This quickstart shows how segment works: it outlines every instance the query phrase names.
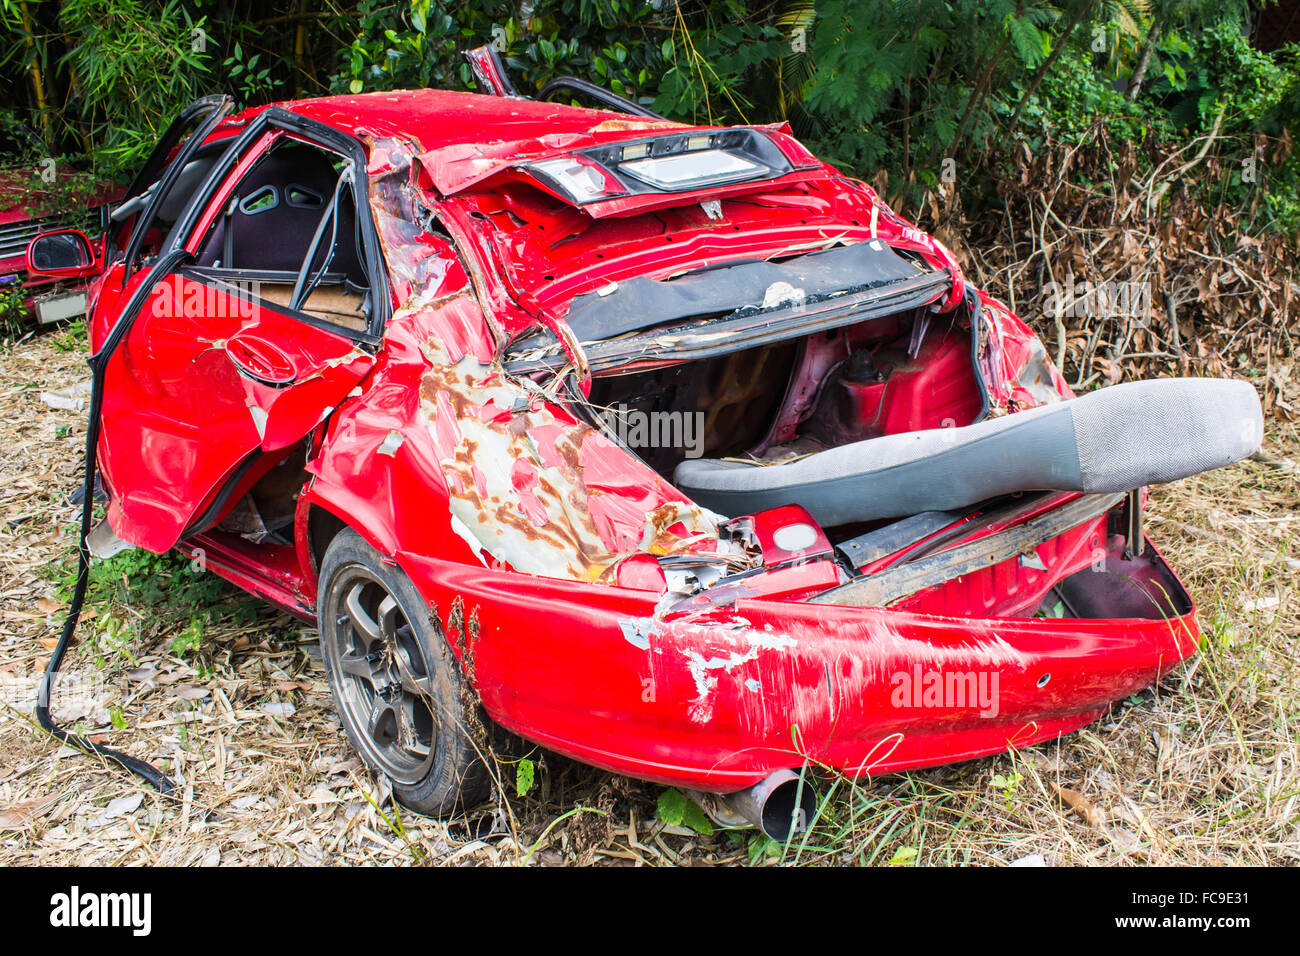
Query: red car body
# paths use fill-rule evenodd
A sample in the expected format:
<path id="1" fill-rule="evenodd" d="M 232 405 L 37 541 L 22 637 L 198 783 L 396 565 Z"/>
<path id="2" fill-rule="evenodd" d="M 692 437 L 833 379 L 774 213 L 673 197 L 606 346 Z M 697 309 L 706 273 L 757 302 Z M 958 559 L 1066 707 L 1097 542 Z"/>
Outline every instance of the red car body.
<path id="1" fill-rule="evenodd" d="M 93 284 L 92 345 L 98 351 L 128 310 L 139 314 L 106 368 L 100 455 L 115 538 L 160 553 L 176 546 L 242 588 L 313 622 L 321 560 L 333 532 L 348 526 L 414 583 L 491 720 L 549 749 L 610 771 L 706 792 L 737 792 L 782 769 L 819 764 L 859 777 L 977 757 L 1053 738 L 1095 720 L 1111 704 L 1151 684 L 1195 651 L 1199 635 L 1191 601 L 1152 547 L 1128 555 L 1118 508 L 1091 515 L 1033 549 L 880 606 L 845 606 L 813 600 L 846 582 L 846 569 L 823 528 L 793 549 L 777 543 L 784 525 L 814 523 L 798 505 L 721 520 L 590 420 L 581 404 L 621 375 L 673 365 L 653 349 L 604 367 L 567 324 L 574 301 L 643 276 L 656 281 L 739 262 L 772 261 L 814 249 L 883 242 L 926 273 L 925 310 L 940 317 L 974 305 L 958 263 L 941 244 L 895 214 L 870 187 L 813 158 L 782 125 L 744 131 L 780 171 L 766 178 L 690 189 L 629 191 L 595 173 L 569 170 L 598 198 L 579 203 L 535 164 L 667 136 L 714 136 L 716 129 L 509 97 L 423 90 L 307 100 L 231 116 L 203 134 L 210 145 L 246 140 L 210 178 L 206 202 L 191 203 L 175 265 L 109 245 L 107 271 Z M 369 283 L 384 296 L 363 328 L 311 322 L 194 269 L 238 182 L 270 148 L 326 130 L 365 158 L 360 238 L 371 230 L 385 270 Z M 1072 397 L 1035 335 L 999 301 L 978 292 L 977 329 L 922 333 L 911 362 L 901 360 L 884 388 L 858 382 L 842 396 L 881 434 L 918 431 L 1026 409 Z M 1054 617 L 1044 608 L 1055 587 L 1102 561 L 1168 602 L 1158 614 L 1118 600 L 1111 615 Z M 791 432 L 817 401 L 812 388 L 836 356 L 830 335 L 802 337 L 787 381 L 745 391 L 747 403 L 774 394 L 768 442 Z M 261 537 L 229 530 L 231 509 L 294 454 L 291 528 Z M 947 529 L 951 545 L 983 540 L 1080 498 L 1065 491 L 1004 518 L 979 516 Z M 710 586 L 674 589 L 673 568 L 726 553 L 733 569 Z M 565 392 L 518 347 L 542 335 L 573 386 Z M 928 692 L 947 683 L 972 690 L 964 702 Z M 994 693 L 980 705 L 968 680 L 992 682 Z"/>

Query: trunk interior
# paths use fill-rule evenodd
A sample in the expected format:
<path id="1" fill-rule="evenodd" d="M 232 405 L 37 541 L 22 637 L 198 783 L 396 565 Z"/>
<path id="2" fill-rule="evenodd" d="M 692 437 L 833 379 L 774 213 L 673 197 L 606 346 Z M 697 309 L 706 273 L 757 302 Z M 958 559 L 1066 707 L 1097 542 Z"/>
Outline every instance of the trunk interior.
<path id="1" fill-rule="evenodd" d="M 702 360 L 604 374 L 595 377 L 587 405 L 606 430 L 671 482 L 676 466 L 689 456 L 777 464 L 838 446 L 892 434 L 972 424 L 985 416 L 987 398 L 974 366 L 971 333 L 963 326 L 964 310 L 939 316 L 922 309 Z M 1062 576 L 1016 558 L 967 574 L 904 599 L 891 606 L 927 613 L 996 617 L 1158 618 L 1181 615 L 1191 606 L 1181 585 L 1153 549 L 1128 557 L 1120 508 L 1043 546 L 1048 559 L 1078 564 L 1082 548 L 1124 569 L 1124 575 L 1092 574 L 1088 568 Z M 889 524 L 891 520 L 822 527 L 836 549 Z M 969 532 L 994 515 L 1033 493 L 968 509 Z M 962 538 L 952 527 L 934 540 Z M 900 561 L 927 552 L 925 543 Z"/>
<path id="2" fill-rule="evenodd" d="M 984 395 L 973 368 L 971 335 L 951 317 L 916 311 L 697 361 L 600 376 L 593 381 L 589 404 L 610 431 L 670 482 L 676 465 L 689 456 L 773 463 L 888 434 L 971 424 L 983 415 Z M 833 541 L 857 533 L 857 528 L 825 528 Z"/>

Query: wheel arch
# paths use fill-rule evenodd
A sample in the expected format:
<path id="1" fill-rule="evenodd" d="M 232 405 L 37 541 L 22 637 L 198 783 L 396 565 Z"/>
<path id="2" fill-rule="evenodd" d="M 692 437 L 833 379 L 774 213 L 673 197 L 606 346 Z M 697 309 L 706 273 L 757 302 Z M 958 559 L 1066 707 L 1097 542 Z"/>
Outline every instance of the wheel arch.
<path id="1" fill-rule="evenodd" d="M 390 527 L 373 508 L 366 508 L 367 517 L 379 520 L 355 520 L 347 504 L 319 494 L 317 489 L 311 488 L 299 497 L 295 518 L 295 538 L 299 562 L 314 592 L 318 589 L 320 568 L 329 545 L 343 529 L 352 529 L 370 546 L 387 558 L 392 559 L 396 552 L 396 541 Z"/>

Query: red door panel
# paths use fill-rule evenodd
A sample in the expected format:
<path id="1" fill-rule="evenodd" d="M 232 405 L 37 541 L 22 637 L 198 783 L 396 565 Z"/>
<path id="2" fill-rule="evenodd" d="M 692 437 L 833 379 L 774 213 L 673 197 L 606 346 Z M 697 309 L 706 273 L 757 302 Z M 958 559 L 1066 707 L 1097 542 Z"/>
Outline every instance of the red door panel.
<path id="1" fill-rule="evenodd" d="M 311 431 L 369 371 L 375 360 L 345 333 L 313 324 L 305 318 L 242 296 L 224 284 L 188 272 L 173 273 L 156 285 L 127 336 L 106 367 L 100 460 L 112 496 L 108 516 L 113 529 L 127 542 L 160 553 L 173 546 L 216 496 L 251 464 L 257 453 L 283 449 Z"/>

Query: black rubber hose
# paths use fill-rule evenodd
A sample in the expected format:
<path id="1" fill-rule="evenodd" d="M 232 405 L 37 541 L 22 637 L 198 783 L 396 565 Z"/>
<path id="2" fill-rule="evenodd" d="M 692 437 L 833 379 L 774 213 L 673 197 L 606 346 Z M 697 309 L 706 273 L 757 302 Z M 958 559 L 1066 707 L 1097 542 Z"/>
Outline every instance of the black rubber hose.
<path id="1" fill-rule="evenodd" d="M 175 783 L 149 763 L 67 732 L 54 721 L 50 712 L 50 703 L 54 681 L 76 629 L 84 602 L 89 578 L 90 556 L 87 542 L 94 506 L 94 485 L 96 469 L 96 452 L 102 402 L 103 368 L 96 360 L 92 358 L 92 390 L 86 441 L 82 510 L 78 542 L 78 571 L 69 611 L 59 638 L 51 654 L 40 683 L 35 713 L 41 727 L 64 744 L 86 753 L 97 755 L 114 762 L 145 780 L 166 796 L 175 789 Z"/>
<path id="2" fill-rule="evenodd" d="M 164 795 L 172 794 L 177 784 L 149 763 L 67 732 L 54 721 L 49 710 L 54 681 L 76 629 L 84 602 L 89 581 L 90 557 L 88 543 L 94 506 L 94 490 L 105 372 L 109 359 L 123 338 L 148 289 L 141 287 L 125 311 L 131 317 L 120 321 L 99 351 L 89 358 L 92 375 L 92 387 L 87 425 L 82 510 L 78 539 L 78 572 L 69 610 L 62 631 L 49 659 L 39 687 L 35 715 L 40 726 L 62 743 L 88 754 L 102 757 L 141 777 Z M 170 258 L 179 263 L 181 254 Z"/>

